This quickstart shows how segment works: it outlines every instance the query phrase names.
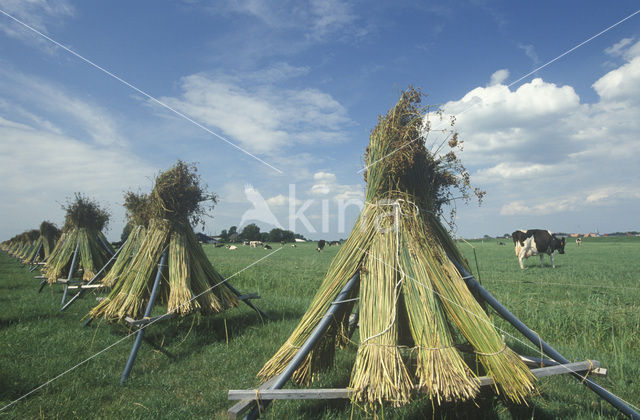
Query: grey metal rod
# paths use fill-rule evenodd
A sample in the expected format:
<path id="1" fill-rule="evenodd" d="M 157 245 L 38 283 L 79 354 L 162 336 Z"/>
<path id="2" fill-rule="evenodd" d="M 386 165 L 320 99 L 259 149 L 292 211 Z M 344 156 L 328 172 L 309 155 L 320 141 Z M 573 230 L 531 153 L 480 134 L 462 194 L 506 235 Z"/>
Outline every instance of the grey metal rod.
<path id="1" fill-rule="evenodd" d="M 308 338 L 273 384 L 267 389 L 278 389 L 282 388 L 294 373 L 310 352 L 329 326 L 338 310 L 345 300 L 353 287 L 358 283 L 359 277 L 359 273 L 355 273 L 348 281 L 331 304 L 326 313 Z M 258 401 L 256 407 L 248 413 L 245 419 L 253 420 L 259 418 L 260 414 L 268 405 L 272 401 L 268 400 Z"/>
<path id="2" fill-rule="evenodd" d="M 269 315 L 263 311 L 251 302 L 247 300 L 242 301 L 246 304 L 260 315 L 266 318 L 266 319 L 270 319 Z M 225 280 L 224 284 L 228 288 L 237 296 L 241 296 L 241 293 L 233 286 L 227 281 Z"/>
<path id="3" fill-rule="evenodd" d="M 30 264 L 34 264 L 39 254 L 41 249 L 42 249 L 43 245 L 44 244 L 40 243 L 35 253 L 33 258 L 32 259 L 29 263 Z M 32 271 L 31 269 L 30 271 Z"/>
<path id="4" fill-rule="evenodd" d="M 100 235 L 98 235 L 98 237 L 100 241 L 109 254 L 112 256 L 114 253 L 113 249 L 106 243 L 104 241 Z"/>
<path id="5" fill-rule="evenodd" d="M 79 242 L 77 242 L 76 245 L 73 256 L 70 268 L 68 275 L 67 282 L 65 286 L 62 298 L 61 305 L 64 305 L 68 291 L 69 282 L 70 282 L 74 272 L 76 263 L 79 246 Z"/>
<path id="6" fill-rule="evenodd" d="M 132 368 L 144 335 L 145 328 L 150 324 L 146 324 L 139 329 L 131 352 L 121 378 L 120 384 L 123 386 Z M 156 296 L 158 291 L 163 269 L 164 267 L 167 254 L 167 250 L 165 250 L 162 255 L 158 265 L 156 277 L 152 289 L 151 294 L 143 317 L 148 317 L 151 313 Z"/>
<path id="7" fill-rule="evenodd" d="M 123 248 L 126 242 L 124 242 L 116 252 L 110 259 L 87 283 L 87 285 L 92 284 L 102 273 L 116 258 Z M 60 310 L 61 312 L 65 310 L 76 300 L 84 293 L 84 289 L 80 289 Z"/>
<path id="8" fill-rule="evenodd" d="M 506 320 L 511 324 L 537 347 L 541 348 L 543 352 L 557 362 L 565 364 L 570 362 L 556 350 L 542 339 L 540 336 L 528 327 L 507 309 L 494 297 L 476 281 L 474 277 L 463 268 L 458 262 L 451 259 L 451 260 L 463 277 L 470 290 L 473 291 L 492 307 Z M 640 414 L 627 405 L 626 403 L 616 396 L 591 379 L 576 373 L 572 373 L 573 376 L 594 392 L 621 412 L 635 420 L 640 420 Z"/>

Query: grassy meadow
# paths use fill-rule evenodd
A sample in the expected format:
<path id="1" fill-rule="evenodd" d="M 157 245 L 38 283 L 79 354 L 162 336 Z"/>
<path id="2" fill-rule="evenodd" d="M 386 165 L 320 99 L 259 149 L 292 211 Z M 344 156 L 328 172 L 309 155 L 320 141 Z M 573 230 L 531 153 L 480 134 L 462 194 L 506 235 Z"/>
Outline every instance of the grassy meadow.
<path id="1" fill-rule="evenodd" d="M 295 247 L 274 245 L 271 251 L 240 246 L 235 252 L 205 244 L 205 252 L 224 277 L 234 275 L 230 283 L 243 292 L 257 292 L 263 298 L 253 302 L 271 315 L 272 321 L 262 320 L 245 305 L 214 317 L 190 317 L 165 321 L 151 326 L 145 335 L 154 346 L 144 342 L 126 386 L 118 384 L 133 342 L 126 327 L 97 321 L 83 329 L 83 318 L 95 303 L 96 294 L 89 293 L 66 311 L 59 312 L 62 287 L 47 287 L 38 295 L 38 280 L 24 267 L 4 253 L 0 253 L 0 409 L 53 378 L 61 377 L 0 412 L 0 418 L 155 418 L 225 418 L 227 409 L 235 403 L 227 400 L 227 391 L 258 386 L 255 374 L 287 338 L 306 309 L 338 247 L 327 247 L 319 254 L 312 243 Z M 568 241 L 565 255 L 556 255 L 556 269 L 552 269 L 548 256 L 542 269 L 536 256 L 525 261 L 526 270 L 521 272 L 510 240 L 486 240 L 459 244 L 482 284 L 525 323 L 570 360 L 598 359 L 610 376 L 596 379 L 606 388 L 633 405 L 640 407 L 640 238 L 584 238 L 581 248 Z M 437 418 L 523 418 L 549 419 L 622 418 L 620 414 L 573 378 L 563 374 L 538 381 L 538 394 L 531 398 L 528 406 L 514 406 L 486 389 L 475 402 L 433 408 L 430 401 L 421 397 L 405 408 L 385 408 L 376 413 L 367 413 L 343 400 L 274 402 L 263 416 L 268 419 L 342 419 L 376 417 L 388 419 Z M 356 347 L 338 352 L 335 368 L 319 376 L 312 387 L 344 387 L 348 382 Z M 494 316 L 509 345 L 522 354 L 538 356 L 540 352 L 505 322 Z M 254 263 L 271 252 L 275 253 L 259 262 Z M 77 368 L 61 375 L 83 361 Z M 477 257 L 477 273 L 473 245 Z"/>

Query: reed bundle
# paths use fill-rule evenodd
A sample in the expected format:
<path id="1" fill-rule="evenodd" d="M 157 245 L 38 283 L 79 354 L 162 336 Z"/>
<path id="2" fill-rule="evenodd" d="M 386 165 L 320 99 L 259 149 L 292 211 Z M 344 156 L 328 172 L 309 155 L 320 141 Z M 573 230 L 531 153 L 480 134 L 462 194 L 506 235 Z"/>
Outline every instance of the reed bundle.
<path id="1" fill-rule="evenodd" d="M 115 285 L 126 271 L 129 265 L 139 250 L 145 238 L 149 221 L 149 195 L 142 193 L 136 193 L 129 191 L 124 195 L 124 206 L 126 210 L 127 223 L 131 229 L 125 241 L 119 254 L 108 272 L 102 280 L 102 284 L 106 286 L 111 287 Z"/>
<path id="2" fill-rule="evenodd" d="M 23 263 L 27 263 L 39 261 L 44 261 L 48 258 L 60 237 L 61 231 L 52 223 L 47 221 L 43 221 L 40 226 L 39 231 L 39 235 L 32 248 L 23 259 Z"/>
<path id="3" fill-rule="evenodd" d="M 6 251 L 12 256 L 20 260 L 21 260 L 30 252 L 38 238 L 38 230 L 30 230 L 19 234 L 10 239 L 7 243 Z"/>
<path id="4" fill-rule="evenodd" d="M 68 276 L 76 246 L 78 247 L 77 265 L 76 269 L 82 269 L 82 280 L 90 280 L 95 274 L 109 260 L 110 255 L 106 248 L 109 243 L 102 231 L 109 219 L 109 213 L 95 201 L 77 192 L 73 199 L 68 201 L 62 208 L 66 210 L 65 221 L 60 238 L 51 252 L 43 269 L 43 273 L 50 284 L 55 282 L 63 276 Z"/>
<path id="5" fill-rule="evenodd" d="M 197 224 L 205 212 L 204 201 L 215 202 L 216 196 L 206 192 L 195 167 L 179 161 L 170 169 L 163 172 L 156 178 L 154 188 L 148 197 L 132 199 L 125 204 L 129 213 L 133 215 L 130 219 L 142 223 L 149 222 L 145 233 L 141 224 L 138 230 L 133 230 L 129 238 L 137 234 L 137 244 L 128 240 L 125 246 L 131 246 L 134 251 L 126 251 L 128 258 L 113 276 L 112 290 L 108 297 L 92 310 L 89 315 L 94 318 L 103 317 L 109 320 L 116 320 L 128 317 L 141 318 L 148 303 L 162 253 L 167 251 L 166 269 L 162 268 L 162 276 L 158 297 L 159 302 L 167 305 L 167 312 L 185 315 L 199 309 L 203 313 L 217 313 L 239 304 L 236 297 L 224 284 L 224 280 L 211 265 L 195 235 L 192 224 Z"/>
<path id="6" fill-rule="evenodd" d="M 309 336 L 347 281 L 356 272 L 360 273 L 359 289 L 352 292 L 352 297 L 359 296 L 360 339 L 350 381 L 353 402 L 371 407 L 387 402 L 396 406 L 408 403 L 412 394 L 424 393 L 436 403 L 467 400 L 477 395 L 479 388 L 475 369 L 479 364 L 495 379 L 495 390 L 516 402 L 522 402 L 533 389 L 533 377 L 515 353 L 505 344 L 481 306 L 472 295 L 448 256 L 466 264 L 440 220 L 444 206 L 454 190 L 469 198 L 475 194 L 480 200 L 484 193 L 471 187 L 468 174 L 455 153 L 461 146 L 455 134 L 448 141 L 449 152 L 442 153 L 427 149 L 424 141 L 430 127 L 424 121 L 426 108 L 419 106 L 422 94 L 410 88 L 374 129 L 365 155 L 367 188 L 365 205 L 351 234 L 334 259 L 311 305 L 290 337 L 258 374 L 265 379 L 280 374 Z M 294 374 L 295 381 L 310 382 L 316 373 L 332 364 L 336 348 L 345 343 L 344 333 L 353 306 L 352 302 L 344 304 L 331 326 Z M 473 353 L 465 356 L 460 349 L 463 344 L 474 349 Z"/>

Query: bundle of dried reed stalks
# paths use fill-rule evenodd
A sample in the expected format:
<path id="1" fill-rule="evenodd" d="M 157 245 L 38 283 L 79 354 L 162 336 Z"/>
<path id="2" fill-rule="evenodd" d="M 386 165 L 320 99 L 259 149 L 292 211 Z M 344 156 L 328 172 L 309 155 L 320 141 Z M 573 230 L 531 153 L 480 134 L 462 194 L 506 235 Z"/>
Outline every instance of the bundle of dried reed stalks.
<path id="1" fill-rule="evenodd" d="M 495 390 L 516 402 L 523 402 L 533 389 L 533 377 L 518 357 L 504 342 L 487 315 L 468 289 L 449 257 L 467 265 L 439 218 L 454 189 L 468 198 L 474 195 L 481 199 L 484 193 L 471 187 L 468 174 L 456 154 L 461 144 L 454 134 L 439 146 L 448 145 L 448 151 L 426 149 L 425 140 L 430 128 L 424 121 L 429 108 L 419 106 L 423 94 L 412 88 L 402 93 L 398 103 L 378 123 L 372 133 L 365 157 L 367 189 L 365 205 L 351 234 L 334 259 L 311 305 L 287 341 L 259 372 L 259 376 L 267 379 L 281 372 L 306 340 L 350 277 L 356 272 L 360 272 L 360 284 L 350 297 L 359 297 L 359 344 L 349 386 L 354 392 L 352 400 L 370 408 L 387 402 L 395 406 L 407 404 L 414 393 L 425 394 L 437 403 L 467 400 L 477 395 L 479 389 L 476 368 L 479 364 L 495 379 Z M 332 364 L 336 348 L 344 345 L 347 339 L 344 334 L 354 302 L 344 303 L 331 326 L 294 374 L 295 381 L 310 382 L 316 373 Z M 463 344 L 474 349 L 472 354 L 463 354 L 459 348 Z"/>
<path id="2" fill-rule="evenodd" d="M 104 317 L 109 320 L 118 320 L 127 317 L 138 318 L 142 316 L 149 300 L 162 252 L 168 252 L 166 265 L 163 269 L 158 298 L 159 302 L 167 305 L 167 312 L 185 315 L 199 309 L 203 313 L 217 313 L 239 304 L 236 297 L 224 284 L 224 280 L 211 265 L 195 235 L 192 225 L 198 223 L 205 211 L 203 203 L 208 200 L 215 203 L 216 196 L 206 192 L 195 167 L 179 161 L 172 168 L 161 173 L 156 177 L 154 189 L 148 197 L 138 197 L 129 201 L 128 211 L 133 214 L 132 220 L 138 220 L 139 228 L 133 230 L 129 236 L 131 240 L 131 253 L 123 257 L 122 264 L 117 266 L 113 274 L 109 273 L 107 280 L 111 282 L 112 290 L 108 297 L 90 312 L 91 318 Z M 149 221 L 145 232 L 141 225 Z"/>

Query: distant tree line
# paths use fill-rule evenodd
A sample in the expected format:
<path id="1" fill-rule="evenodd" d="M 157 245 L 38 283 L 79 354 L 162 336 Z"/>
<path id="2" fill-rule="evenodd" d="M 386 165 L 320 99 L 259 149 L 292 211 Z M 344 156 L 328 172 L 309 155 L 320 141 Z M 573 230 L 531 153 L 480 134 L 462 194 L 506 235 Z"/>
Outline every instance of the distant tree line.
<path id="1" fill-rule="evenodd" d="M 260 227 L 253 223 L 244 227 L 241 232 L 238 232 L 237 226 L 232 226 L 228 229 L 222 230 L 219 236 L 221 242 L 257 241 L 268 242 L 294 242 L 296 238 L 301 239 L 305 239 L 301 234 L 297 234 L 289 230 L 285 230 L 278 228 L 271 229 L 269 232 L 261 232 Z"/>

